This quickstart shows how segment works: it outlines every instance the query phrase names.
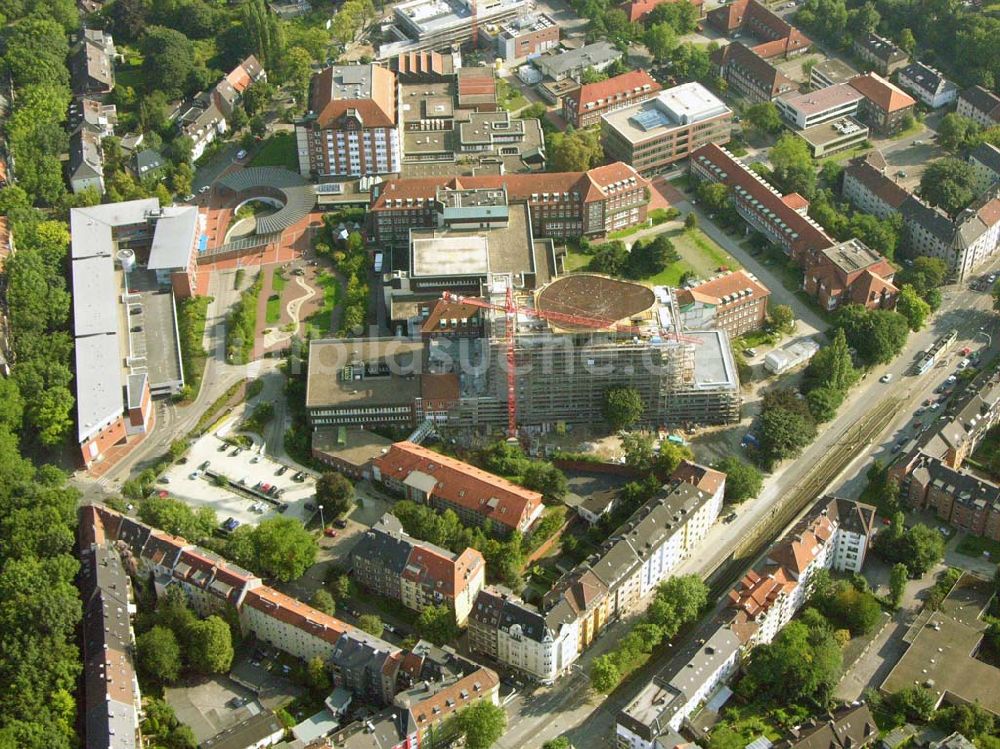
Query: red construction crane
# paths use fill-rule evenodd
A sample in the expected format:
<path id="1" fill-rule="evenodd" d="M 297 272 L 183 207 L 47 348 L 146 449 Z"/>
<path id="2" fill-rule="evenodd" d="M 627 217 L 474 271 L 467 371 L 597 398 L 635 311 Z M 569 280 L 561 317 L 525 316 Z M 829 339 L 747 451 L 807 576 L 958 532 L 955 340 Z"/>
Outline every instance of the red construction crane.
<path id="1" fill-rule="evenodd" d="M 442 299 L 447 302 L 468 304 L 480 308 L 503 312 L 506 318 L 505 334 L 507 369 L 508 423 L 508 438 L 517 438 L 516 407 L 516 374 L 514 336 L 518 312 L 535 317 L 587 328 L 600 329 L 610 329 L 621 332 L 636 333 L 640 331 L 640 327 L 591 316 L 577 315 L 528 307 L 518 307 L 514 300 L 512 288 L 508 286 L 504 306 L 498 305 L 477 297 L 466 297 L 443 291 Z M 701 339 L 681 335 L 675 332 L 670 332 L 665 334 L 675 340 L 701 345 Z"/>

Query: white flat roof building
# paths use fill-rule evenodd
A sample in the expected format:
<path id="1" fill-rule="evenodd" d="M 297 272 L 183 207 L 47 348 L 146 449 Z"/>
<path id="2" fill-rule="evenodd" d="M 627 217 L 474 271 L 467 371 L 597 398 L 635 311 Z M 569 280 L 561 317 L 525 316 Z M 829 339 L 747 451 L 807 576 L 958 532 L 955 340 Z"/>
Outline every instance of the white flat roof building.
<path id="1" fill-rule="evenodd" d="M 383 59 L 408 52 L 430 49 L 440 49 L 454 43 L 461 43 L 472 38 L 472 0 L 410 0 L 395 6 L 392 24 L 383 26 L 384 38 L 389 41 L 379 46 L 378 58 Z M 478 0 L 476 4 L 478 24 L 495 23 L 510 18 L 528 9 L 528 0 Z"/>
<path id="2" fill-rule="evenodd" d="M 791 125 L 800 130 L 815 126 L 828 121 L 856 114 L 860 103 L 865 97 L 846 82 L 792 96 L 784 96 L 777 98 L 775 102 L 781 114 Z"/>
<path id="3" fill-rule="evenodd" d="M 634 143 L 644 141 L 657 136 L 664 132 L 731 113 L 725 103 L 698 82 L 690 82 L 660 92 L 656 97 L 640 104 L 605 115 L 603 120 L 621 135 Z"/>
<path id="4" fill-rule="evenodd" d="M 468 234 L 467 235 L 449 236 L 412 240 L 413 272 L 413 277 L 451 275 L 486 274 L 490 271 L 489 254 L 489 244 L 487 236 Z"/>

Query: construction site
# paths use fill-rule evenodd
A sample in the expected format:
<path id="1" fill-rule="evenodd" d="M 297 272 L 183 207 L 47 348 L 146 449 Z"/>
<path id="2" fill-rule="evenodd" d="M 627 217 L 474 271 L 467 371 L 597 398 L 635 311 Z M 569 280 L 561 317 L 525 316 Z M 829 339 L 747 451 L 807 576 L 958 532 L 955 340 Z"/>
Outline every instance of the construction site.
<path id="1" fill-rule="evenodd" d="M 560 276 L 537 288 L 521 287 L 513 273 L 489 274 L 478 296 L 460 296 L 444 291 L 438 299 L 421 304 L 419 339 L 322 340 L 311 343 L 307 405 L 314 426 L 372 424 L 382 420 L 398 424 L 431 422 L 438 425 L 491 433 L 505 427 L 509 436 L 545 432 L 566 424 L 602 424 L 606 391 L 627 386 L 639 392 L 644 404 L 643 423 L 653 427 L 737 422 L 741 404 L 739 378 L 725 330 L 678 330 L 679 315 L 670 288 L 654 288 L 590 273 Z"/>

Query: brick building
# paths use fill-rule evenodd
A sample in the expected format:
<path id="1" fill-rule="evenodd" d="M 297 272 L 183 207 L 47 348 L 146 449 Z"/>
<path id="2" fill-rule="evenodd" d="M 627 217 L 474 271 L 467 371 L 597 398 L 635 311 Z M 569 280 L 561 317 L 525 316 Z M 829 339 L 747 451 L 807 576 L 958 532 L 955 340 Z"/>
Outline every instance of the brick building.
<path id="1" fill-rule="evenodd" d="M 909 57 L 906 52 L 889 40 L 874 33 L 867 33 L 855 38 L 853 45 L 853 49 L 858 58 L 873 70 L 882 76 L 886 76 L 903 67 L 908 63 Z"/>
<path id="2" fill-rule="evenodd" d="M 374 64 L 327 67 L 313 77 L 309 111 L 306 117 L 295 126 L 300 172 L 320 179 L 337 176 L 361 176 L 399 172 L 401 162 L 400 134 L 397 127 L 398 121 L 396 76 L 391 70 Z"/>
<path id="3" fill-rule="evenodd" d="M 807 260 L 804 272 L 804 290 L 816 299 L 824 309 L 833 310 L 846 304 L 858 304 L 870 309 L 893 309 L 899 292 L 892 282 L 895 270 L 886 259 L 866 246 L 859 240 L 855 238 L 812 253 Z"/>
<path id="4" fill-rule="evenodd" d="M 870 73 L 852 79 L 849 84 L 864 96 L 858 107 L 858 119 L 865 123 L 877 134 L 882 136 L 891 135 L 903 129 L 905 119 L 914 113 L 916 101 L 902 90 L 875 73 Z"/>
<path id="5" fill-rule="evenodd" d="M 790 57 L 805 53 L 810 49 L 812 43 L 809 38 L 782 18 L 756 0 L 734 0 L 734 2 L 715 8 L 707 13 L 708 24 L 723 34 L 733 38 L 744 35 L 752 37 L 757 43 L 751 48 L 756 54 L 765 59 L 777 57 Z"/>
<path id="6" fill-rule="evenodd" d="M 575 128 L 583 128 L 599 124 L 603 115 L 621 109 L 646 101 L 656 95 L 661 89 L 661 85 L 644 70 L 634 70 L 597 83 L 586 84 L 564 97 L 562 113 L 565 120 Z"/>
<path id="7" fill-rule="evenodd" d="M 711 61 L 717 67 L 718 75 L 726 81 L 730 90 L 754 104 L 772 101 L 779 96 L 792 93 L 798 90 L 798 84 L 738 40 L 718 49 L 712 54 Z"/>
<path id="8" fill-rule="evenodd" d="M 679 289 L 676 293 L 676 301 L 685 327 L 695 329 L 710 327 L 724 329 L 732 338 L 760 328 L 766 323 L 768 298 L 771 292 L 755 276 L 743 270 L 718 275 L 694 286 Z"/>

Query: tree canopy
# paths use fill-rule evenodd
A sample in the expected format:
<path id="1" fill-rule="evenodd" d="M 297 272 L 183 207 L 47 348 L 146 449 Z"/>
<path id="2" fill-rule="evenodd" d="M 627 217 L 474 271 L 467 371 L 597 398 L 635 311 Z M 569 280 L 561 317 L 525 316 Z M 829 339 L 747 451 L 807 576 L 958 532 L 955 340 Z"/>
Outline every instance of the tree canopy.
<path id="1" fill-rule="evenodd" d="M 285 582 L 299 578 L 315 562 L 319 544 L 314 535 L 305 529 L 299 521 L 292 518 L 274 517 L 263 521 L 255 527 L 243 526 L 236 529 L 230 538 L 227 546 L 229 555 L 238 563 L 264 576 L 275 577 Z"/>
<path id="2" fill-rule="evenodd" d="M 504 709 L 484 699 L 462 710 L 457 717 L 459 727 L 465 738 L 465 746 L 469 749 L 489 749 L 502 735 L 507 723 L 507 717 Z"/>
<path id="3" fill-rule="evenodd" d="M 613 430 L 630 427 L 640 420 L 645 410 L 645 406 L 638 391 L 629 387 L 615 387 L 609 389 L 605 394 L 605 398 L 603 410 L 605 418 Z"/>
<path id="4" fill-rule="evenodd" d="M 323 505 L 325 518 L 335 519 L 346 514 L 354 507 L 354 486 L 345 476 L 336 472 L 324 472 L 317 481 L 315 491 L 317 504 Z"/>
<path id="5" fill-rule="evenodd" d="M 858 305 L 849 305 L 839 311 L 836 322 L 837 327 L 844 331 L 847 343 L 858 352 L 859 359 L 866 365 L 884 364 L 889 362 L 899 354 L 906 342 L 910 325 L 903 315 L 895 311 L 878 309 L 870 310 Z"/>
<path id="6" fill-rule="evenodd" d="M 828 699 L 840 678 L 842 659 L 840 648 L 829 628 L 819 627 L 811 629 L 801 622 L 793 620 L 782 629 L 771 643 L 757 646 L 751 653 L 745 676 L 739 685 L 739 692 L 748 696 L 763 696 L 784 701 L 814 699 L 822 703 Z"/>
<path id="7" fill-rule="evenodd" d="M 945 158 L 930 163 L 921 177 L 919 191 L 920 195 L 933 205 L 938 206 L 953 216 L 971 203 L 977 195 L 977 180 L 975 172 L 968 162 L 954 158 Z"/>
<path id="8" fill-rule="evenodd" d="M 763 487 L 763 474 L 754 466 L 745 462 L 734 456 L 728 456 L 715 464 L 715 468 L 726 474 L 726 480 L 724 500 L 728 503 L 737 504 L 757 496 Z"/>

